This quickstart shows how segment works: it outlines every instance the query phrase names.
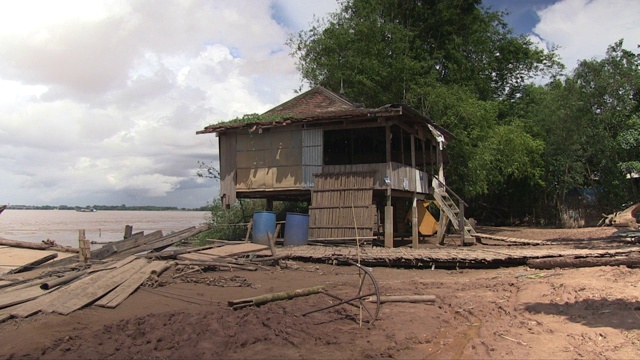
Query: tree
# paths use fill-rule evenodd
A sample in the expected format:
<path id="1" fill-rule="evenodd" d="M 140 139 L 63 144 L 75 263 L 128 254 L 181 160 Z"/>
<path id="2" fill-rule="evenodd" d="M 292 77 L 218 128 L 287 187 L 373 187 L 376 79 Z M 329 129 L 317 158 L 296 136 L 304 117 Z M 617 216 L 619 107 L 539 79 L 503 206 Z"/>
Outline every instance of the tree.
<path id="1" fill-rule="evenodd" d="M 343 89 L 346 96 L 353 100 L 375 105 L 403 102 L 421 111 L 452 132 L 456 139 L 449 144 L 450 165 L 447 174 L 456 191 L 467 197 L 479 196 L 492 191 L 494 187 L 504 188 L 507 182 L 531 177 L 534 183 L 539 180 L 541 144 L 524 132 L 516 118 L 498 124 L 499 99 L 517 99 L 527 79 L 559 68 L 555 53 L 544 51 L 534 46 L 527 38 L 514 36 L 499 12 L 492 12 L 483 7 L 480 0 L 351 0 L 342 2 L 341 9 L 322 24 L 318 24 L 292 37 L 289 41 L 303 77 L 312 85 L 323 85 L 332 89 Z M 501 164 L 490 159 L 497 154 L 511 154 L 508 164 Z M 490 134 L 508 134 L 510 142 L 502 141 Z"/>
<path id="2" fill-rule="evenodd" d="M 423 102 L 428 102 L 426 89 L 437 84 L 465 86 L 482 101 L 516 95 L 527 79 L 546 71 L 555 69 L 558 63 L 554 52 L 546 52 L 534 46 L 528 38 L 514 36 L 504 20 L 502 12 L 492 12 L 483 7 L 480 0 L 351 0 L 343 2 L 340 10 L 330 16 L 325 24 L 318 24 L 292 37 L 289 41 L 304 79 L 313 85 L 319 84 L 334 89 L 343 88 L 346 96 L 357 101 L 379 104 L 403 101 L 419 109 Z"/>
<path id="3" fill-rule="evenodd" d="M 622 39 L 608 47 L 605 57 L 601 60 L 582 60 L 573 75 L 582 101 L 586 109 L 589 133 L 585 149 L 587 163 L 590 167 L 591 176 L 597 178 L 605 191 L 602 194 L 605 200 L 610 204 L 628 201 L 628 176 L 640 172 L 640 55 L 624 49 Z M 637 196 L 637 188 L 632 190 Z"/>

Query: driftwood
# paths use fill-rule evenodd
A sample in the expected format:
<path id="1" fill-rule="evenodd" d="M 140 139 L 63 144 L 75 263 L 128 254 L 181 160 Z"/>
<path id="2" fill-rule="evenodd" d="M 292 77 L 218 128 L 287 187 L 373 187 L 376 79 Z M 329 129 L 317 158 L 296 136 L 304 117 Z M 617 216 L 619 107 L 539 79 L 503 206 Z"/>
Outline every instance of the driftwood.
<path id="1" fill-rule="evenodd" d="M 568 268 L 588 267 L 607 266 L 636 266 L 640 265 L 640 256 L 628 256 L 626 257 L 588 257 L 584 258 L 568 257 L 561 257 L 537 259 L 528 260 L 527 264 L 530 268 L 541 269 Z"/>
<path id="2" fill-rule="evenodd" d="M 267 294 L 249 298 L 233 300 L 228 301 L 228 305 L 235 310 L 250 306 L 259 306 L 271 302 L 295 298 L 319 293 L 325 290 L 325 286 L 315 286 L 315 287 L 299 289 L 293 291 Z"/>
<path id="3" fill-rule="evenodd" d="M 640 203 L 637 203 L 620 212 L 615 212 L 612 214 L 604 214 L 598 225 L 601 226 L 605 226 L 628 227 L 634 229 L 638 229 L 638 219 L 640 215 Z"/>
<path id="4" fill-rule="evenodd" d="M 437 300 L 435 295 L 392 295 L 384 296 L 384 295 L 379 297 L 379 302 L 382 303 L 395 302 L 418 303 L 433 303 Z M 377 299 L 373 297 L 365 299 L 368 302 L 377 302 Z"/>
<path id="5" fill-rule="evenodd" d="M 35 243 L 22 241 L 3 239 L 0 238 L 0 245 L 8 246 L 12 247 L 32 249 L 37 250 L 48 250 L 64 252 L 72 252 L 76 253 L 80 250 L 76 248 L 57 245 L 39 243 Z"/>
<path id="6" fill-rule="evenodd" d="M 214 261 L 207 261 L 185 260 L 180 260 L 175 263 L 178 265 L 184 265 L 193 266 L 191 265 L 206 267 L 211 267 L 226 268 L 244 270 L 252 271 L 256 271 L 258 269 L 254 266 L 234 264 L 230 262 L 227 262 L 222 259 Z"/>
<path id="7" fill-rule="evenodd" d="M 16 268 L 9 271 L 8 274 L 14 274 L 31 270 L 42 264 L 43 264 L 58 257 L 58 253 L 54 253 L 36 260 Z"/>

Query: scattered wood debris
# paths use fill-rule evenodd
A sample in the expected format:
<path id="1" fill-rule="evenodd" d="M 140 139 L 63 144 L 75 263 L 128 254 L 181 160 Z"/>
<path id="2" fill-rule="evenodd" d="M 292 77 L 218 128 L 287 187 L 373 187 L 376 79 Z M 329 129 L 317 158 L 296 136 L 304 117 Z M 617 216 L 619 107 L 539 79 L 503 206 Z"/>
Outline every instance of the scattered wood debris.
<path id="1" fill-rule="evenodd" d="M 19 251 L 28 255 L 20 257 L 21 263 L 8 269 L 8 274 L 0 276 L 0 321 L 13 317 L 25 317 L 41 312 L 49 313 L 53 312 L 65 315 L 91 304 L 107 308 L 115 308 L 141 286 L 157 287 L 160 283 L 159 276 L 169 268 L 174 268 L 174 277 L 183 277 L 188 274 L 202 273 L 207 270 L 246 270 L 271 269 L 264 265 L 284 258 L 288 255 L 276 255 L 268 246 L 249 243 L 226 242 L 195 248 L 166 250 L 171 246 L 206 230 L 207 226 L 189 228 L 164 236 L 160 230 L 146 235 L 142 232 L 133 234 L 123 240 L 105 244 L 101 247 L 90 252 L 87 263 L 83 265 L 79 256 L 70 254 L 63 258 L 51 250 L 59 248 L 55 243 L 37 244 L 10 241 L 4 242 L 17 247 L 1 246 L 11 252 Z M 204 278 L 198 281 L 217 286 L 253 286 L 246 278 L 233 277 Z M 191 278 L 184 282 L 199 282 Z M 264 251 L 263 256 L 255 255 Z M 81 230 L 79 240 L 83 239 Z"/>

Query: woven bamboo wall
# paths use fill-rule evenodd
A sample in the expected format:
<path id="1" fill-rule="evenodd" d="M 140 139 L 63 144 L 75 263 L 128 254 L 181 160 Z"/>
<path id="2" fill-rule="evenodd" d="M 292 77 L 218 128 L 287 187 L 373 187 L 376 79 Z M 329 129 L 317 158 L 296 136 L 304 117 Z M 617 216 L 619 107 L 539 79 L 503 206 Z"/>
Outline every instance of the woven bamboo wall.
<path id="1" fill-rule="evenodd" d="M 372 237 L 375 224 L 375 206 L 373 202 L 374 172 L 353 172 L 351 173 L 328 173 L 316 174 L 314 180 L 315 185 L 312 194 L 312 204 L 309 209 L 309 239 L 329 239 L 367 237 Z"/>

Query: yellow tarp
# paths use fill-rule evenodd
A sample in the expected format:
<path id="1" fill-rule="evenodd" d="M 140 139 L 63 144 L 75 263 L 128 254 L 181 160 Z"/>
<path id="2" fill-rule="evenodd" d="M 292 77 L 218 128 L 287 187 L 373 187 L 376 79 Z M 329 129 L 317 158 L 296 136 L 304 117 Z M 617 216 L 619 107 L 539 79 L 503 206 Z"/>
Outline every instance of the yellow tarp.
<path id="1" fill-rule="evenodd" d="M 438 203 L 433 201 L 417 201 L 418 219 L 419 230 L 420 234 L 427 236 L 433 235 L 437 232 L 438 226 L 438 222 L 427 209 L 431 202 Z"/>

